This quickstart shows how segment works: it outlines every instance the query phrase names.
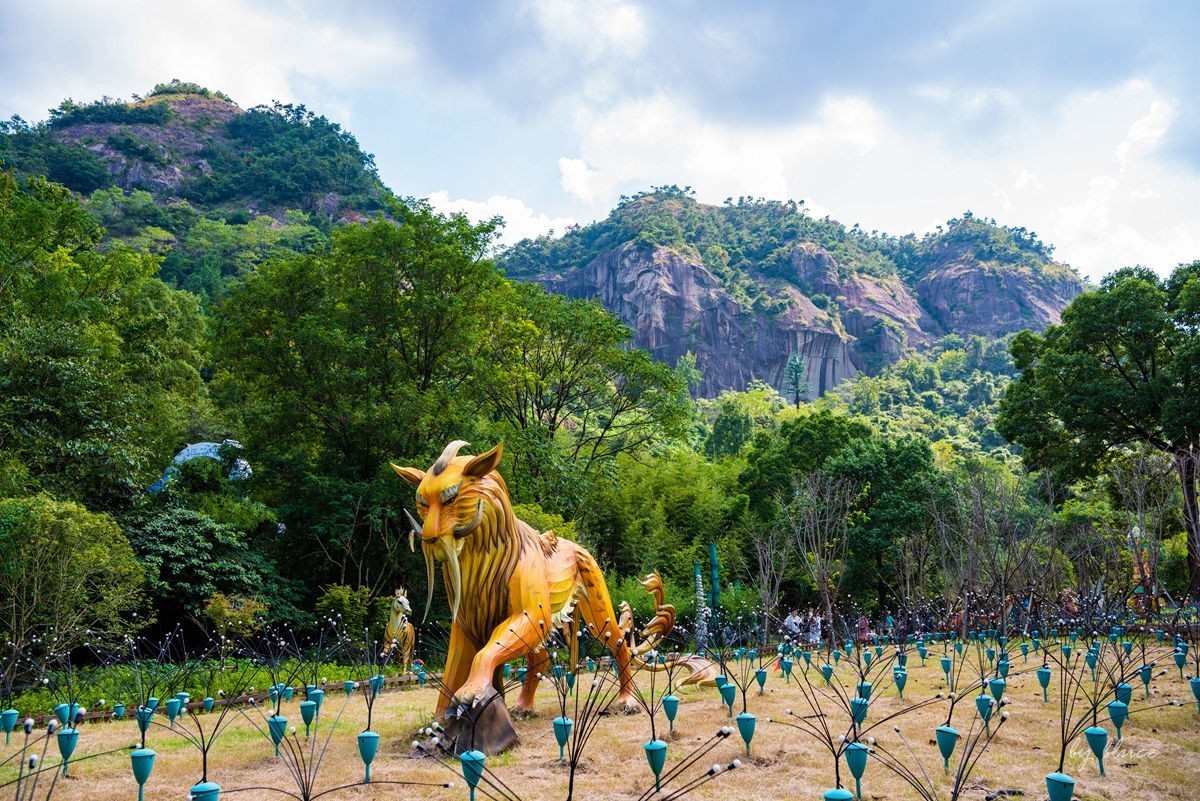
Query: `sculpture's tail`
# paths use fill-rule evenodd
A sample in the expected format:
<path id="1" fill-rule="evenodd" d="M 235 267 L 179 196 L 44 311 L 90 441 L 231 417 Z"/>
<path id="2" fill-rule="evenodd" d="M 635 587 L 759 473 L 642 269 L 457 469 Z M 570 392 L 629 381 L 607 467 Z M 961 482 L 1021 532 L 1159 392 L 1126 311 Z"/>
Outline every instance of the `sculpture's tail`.
<path id="1" fill-rule="evenodd" d="M 619 623 L 623 636 L 634 654 L 640 656 L 653 649 L 669 635 L 674 627 L 676 615 L 675 607 L 665 602 L 665 591 L 662 579 L 657 572 L 651 572 L 640 583 L 655 600 L 655 616 L 638 632 L 641 642 L 634 641 L 632 630 L 633 620 L 631 610 L 626 602 L 622 602 Z"/>

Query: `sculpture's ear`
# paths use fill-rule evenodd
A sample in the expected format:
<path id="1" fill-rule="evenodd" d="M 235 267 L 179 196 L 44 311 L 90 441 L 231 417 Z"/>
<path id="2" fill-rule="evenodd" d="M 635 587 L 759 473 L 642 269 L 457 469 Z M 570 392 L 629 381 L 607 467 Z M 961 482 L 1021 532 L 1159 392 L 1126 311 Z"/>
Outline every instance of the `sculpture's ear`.
<path id="1" fill-rule="evenodd" d="M 390 465 L 400 477 L 413 486 L 418 486 L 425 476 L 425 472 L 415 468 L 398 466 L 391 462 Z"/>
<path id="2" fill-rule="evenodd" d="M 475 478 L 481 478 L 496 469 L 501 459 L 503 451 L 503 442 L 501 441 L 492 449 L 471 459 L 463 470 L 463 475 Z"/>

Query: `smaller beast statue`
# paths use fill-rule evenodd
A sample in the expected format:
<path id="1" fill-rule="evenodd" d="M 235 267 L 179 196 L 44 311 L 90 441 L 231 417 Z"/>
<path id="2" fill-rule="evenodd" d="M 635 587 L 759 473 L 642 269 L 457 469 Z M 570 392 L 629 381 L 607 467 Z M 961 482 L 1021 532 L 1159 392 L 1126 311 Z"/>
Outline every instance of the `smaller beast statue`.
<path id="1" fill-rule="evenodd" d="M 381 656 L 386 656 L 390 650 L 395 650 L 394 657 L 403 674 L 412 668 L 416 640 L 414 627 L 408 617 L 412 610 L 405 589 L 396 589 L 392 603 L 389 620 L 386 627 L 384 641 L 385 649 Z"/>

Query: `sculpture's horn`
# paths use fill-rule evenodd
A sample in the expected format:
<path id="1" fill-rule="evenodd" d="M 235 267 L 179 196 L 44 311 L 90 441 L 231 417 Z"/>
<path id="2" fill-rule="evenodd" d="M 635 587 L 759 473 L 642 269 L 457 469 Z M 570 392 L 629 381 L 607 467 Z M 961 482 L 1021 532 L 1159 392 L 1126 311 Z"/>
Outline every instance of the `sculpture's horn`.
<path id="1" fill-rule="evenodd" d="M 434 476 L 440 475 L 455 457 L 459 449 L 470 444 L 469 442 L 461 440 L 455 440 L 448 444 L 432 467 L 430 471 Z"/>
<path id="2" fill-rule="evenodd" d="M 465 524 L 455 527 L 452 532 L 455 538 L 460 538 L 465 537 L 474 532 L 479 526 L 482 520 L 483 512 L 483 498 L 478 499 L 476 509 L 472 520 Z"/>
<path id="3" fill-rule="evenodd" d="M 423 531 L 422 524 L 417 521 L 406 508 L 404 512 L 409 521 L 411 526 L 409 536 L 410 552 L 415 552 L 414 534 L 419 535 L 423 537 Z"/>
<path id="4" fill-rule="evenodd" d="M 458 550 L 455 543 L 446 539 L 440 540 L 443 549 L 445 564 L 451 586 L 447 589 L 453 596 L 451 600 L 452 623 L 456 621 L 461 598 L 462 581 L 461 576 L 461 570 L 458 558 Z"/>

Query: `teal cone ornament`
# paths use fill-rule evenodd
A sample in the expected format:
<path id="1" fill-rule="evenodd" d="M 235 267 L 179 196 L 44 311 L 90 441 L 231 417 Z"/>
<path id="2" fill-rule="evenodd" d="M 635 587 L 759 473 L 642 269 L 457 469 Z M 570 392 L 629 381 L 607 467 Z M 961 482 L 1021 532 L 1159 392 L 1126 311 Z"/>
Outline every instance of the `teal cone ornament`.
<path id="1" fill-rule="evenodd" d="M 573 726 L 573 721 L 570 717 L 561 716 L 554 718 L 552 722 L 555 738 L 560 750 L 560 762 L 565 760 L 565 746 L 570 737 Z"/>
<path id="2" fill-rule="evenodd" d="M 823 676 L 826 683 L 829 684 L 832 676 L 834 672 L 834 667 L 826 663 L 821 668 L 821 672 Z"/>
<path id="3" fill-rule="evenodd" d="M 164 705 L 169 721 L 169 725 L 173 725 L 174 722 L 180 711 L 181 703 L 178 698 L 169 698 Z"/>
<path id="4" fill-rule="evenodd" d="M 1056 772 L 1046 775 L 1046 784 L 1050 801 L 1071 801 L 1075 784 L 1074 779 L 1065 774 Z"/>
<path id="5" fill-rule="evenodd" d="M 975 702 L 979 715 L 986 725 L 990 724 L 990 719 L 992 715 L 995 701 L 992 697 L 986 694 L 982 694 L 976 697 Z"/>
<path id="6" fill-rule="evenodd" d="M 1130 703 L 1133 689 L 1132 685 L 1124 682 L 1119 682 L 1115 688 L 1115 696 L 1117 700 L 1127 705 Z"/>
<path id="7" fill-rule="evenodd" d="M 299 704 L 301 716 L 305 726 L 305 734 L 306 738 L 309 736 L 312 723 L 316 716 L 318 710 L 316 702 L 312 700 L 305 700 Z"/>
<path id="8" fill-rule="evenodd" d="M 745 744 L 747 756 L 750 756 L 750 744 L 755 732 L 756 724 L 756 716 L 747 712 L 737 714 L 736 721 L 738 730 Z"/>
<path id="9" fill-rule="evenodd" d="M 673 724 L 679 708 L 680 700 L 677 696 L 672 695 L 668 695 L 662 698 L 662 704 L 665 715 L 669 723 L 669 729 L 673 734 Z"/>
<path id="10" fill-rule="evenodd" d="M 861 697 L 856 697 L 851 699 L 850 703 L 852 718 L 856 724 L 861 725 L 866 717 L 870 701 Z"/>
<path id="11" fill-rule="evenodd" d="M 998 702 L 1000 701 L 1003 696 L 1006 689 L 1006 680 L 1002 678 L 993 678 L 988 683 L 988 688 L 993 698 Z"/>
<path id="12" fill-rule="evenodd" d="M 1043 691 L 1043 697 L 1044 701 L 1048 701 L 1048 688 L 1052 674 L 1050 668 L 1044 665 L 1036 671 L 1037 680 Z"/>
<path id="13" fill-rule="evenodd" d="M 150 776 L 154 766 L 156 752 L 150 749 L 140 748 L 131 752 L 131 765 L 135 780 L 138 786 L 138 801 L 144 801 L 144 787 Z"/>
<path id="14" fill-rule="evenodd" d="M 378 751 L 380 736 L 378 733 L 371 731 L 363 731 L 357 737 L 357 743 L 361 760 L 363 761 L 365 769 L 364 778 L 364 783 L 371 783 L 371 778 L 370 771 L 371 765 Z"/>
<path id="15" fill-rule="evenodd" d="M 855 741 L 847 745 L 844 754 L 848 768 L 855 780 L 855 797 L 861 799 L 861 779 L 864 773 L 869 753 L 869 748 L 865 743 Z"/>
<path id="16" fill-rule="evenodd" d="M 213 782 L 205 781 L 197 784 L 189 789 L 189 793 L 192 801 L 219 801 L 220 786 Z"/>
<path id="17" fill-rule="evenodd" d="M 949 761 L 953 754 L 959 735 L 957 730 L 948 725 L 941 725 L 935 731 L 935 737 L 939 751 L 944 761 L 944 770 L 948 775 Z"/>
<path id="18" fill-rule="evenodd" d="M 755 679 L 759 686 L 759 695 L 763 695 L 765 692 L 765 685 L 768 675 L 767 670 L 760 668 L 755 671 Z"/>
<path id="19" fill-rule="evenodd" d="M 153 715 L 153 710 L 147 707 L 139 707 L 135 714 L 139 729 L 144 736 L 152 719 Z"/>
<path id="20" fill-rule="evenodd" d="M 735 702 L 738 689 L 737 685 L 731 682 L 728 682 L 720 688 L 720 693 L 723 701 L 729 710 L 729 716 L 732 717 L 732 709 Z"/>
<path id="21" fill-rule="evenodd" d="M 950 674 L 952 667 L 952 658 L 945 656 L 940 659 L 940 665 L 945 675 L 948 684 L 950 680 Z"/>
<path id="22" fill-rule="evenodd" d="M 1139 677 L 1144 686 L 1145 691 L 1145 695 L 1148 699 L 1150 697 L 1149 686 L 1152 679 L 1152 667 L 1149 665 L 1144 665 L 1139 668 Z"/>
<path id="23" fill-rule="evenodd" d="M 1200 678 L 1194 677 L 1189 679 L 1189 685 L 1194 696 L 1197 701 L 1198 711 L 1200 711 Z"/>
<path id="24" fill-rule="evenodd" d="M 1106 706 L 1110 717 L 1116 729 L 1118 742 L 1122 739 L 1122 728 L 1128 716 L 1128 705 L 1124 702 L 1117 700 L 1111 702 Z"/>
<path id="25" fill-rule="evenodd" d="M 11 733 L 15 727 L 19 714 L 18 710 L 10 708 L 0 712 L 0 728 L 3 728 L 5 735 L 5 744 L 7 745 L 10 740 Z M 122 713 L 124 708 L 122 705 Z"/>
<path id="26" fill-rule="evenodd" d="M 462 772 L 469 789 L 469 801 L 474 801 L 476 789 L 482 777 L 484 768 L 485 754 L 475 749 L 464 753 L 459 756 Z"/>
<path id="27" fill-rule="evenodd" d="M 660 778 L 662 772 L 665 766 L 665 762 L 667 751 L 667 745 L 664 741 L 656 739 L 645 743 L 643 747 L 645 752 L 648 763 L 655 777 L 656 789 L 661 791 Z"/>
<path id="28" fill-rule="evenodd" d="M 1086 728 L 1084 733 L 1089 746 L 1094 755 L 1098 761 L 1099 771 L 1101 776 L 1105 776 L 1104 763 L 1103 759 L 1107 744 L 1108 737 L 1108 733 L 1106 729 L 1095 726 Z"/>
<path id="29" fill-rule="evenodd" d="M 286 717 L 279 715 L 273 715 L 268 718 L 268 731 L 275 748 L 275 756 L 279 757 L 279 747 L 286 732 L 288 721 Z"/>
<path id="30" fill-rule="evenodd" d="M 73 754 L 77 745 L 79 737 L 79 732 L 73 728 L 65 727 L 59 729 L 56 736 L 58 749 L 62 758 L 62 775 L 66 776 L 70 758 Z"/>

